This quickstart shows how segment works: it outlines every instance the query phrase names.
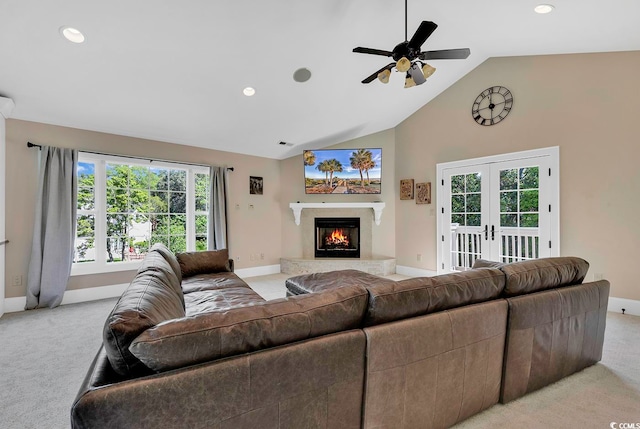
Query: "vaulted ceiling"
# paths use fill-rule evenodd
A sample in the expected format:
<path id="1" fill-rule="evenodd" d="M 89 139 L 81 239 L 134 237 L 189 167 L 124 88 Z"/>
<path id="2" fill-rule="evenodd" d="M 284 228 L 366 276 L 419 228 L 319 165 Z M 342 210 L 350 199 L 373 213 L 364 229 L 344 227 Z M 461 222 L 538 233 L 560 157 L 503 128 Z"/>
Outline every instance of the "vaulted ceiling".
<path id="1" fill-rule="evenodd" d="M 112 1 L 60 0 L 0 0 L 0 94 L 15 100 L 13 118 L 280 159 L 301 153 L 303 148 L 318 148 L 394 127 L 489 57 L 633 50 L 640 50 L 639 0 L 555 0 L 555 11 L 545 15 L 534 14 L 535 1 L 484 0 L 432 1 L 408 0 L 408 27 L 409 39 L 422 20 L 434 21 L 439 26 L 423 46 L 423 51 L 469 47 L 472 53 L 466 60 L 440 60 L 430 62 L 438 71 L 423 85 L 404 90 L 404 74 L 394 72 L 386 85 L 376 80 L 366 85 L 360 81 L 391 61 L 385 57 L 352 53 L 356 45 L 388 50 L 404 40 L 404 2 L 400 0 L 325 0 L 305 1 L 283 0 L 200 0 L 178 1 L 156 0 Z M 82 30 L 87 41 L 75 45 L 62 38 L 59 28 L 66 25 Z M 311 79 L 304 83 L 294 82 L 293 73 L 302 66 L 312 71 Z M 243 96 L 243 87 L 255 87 L 255 96 Z M 598 79 L 597 69 L 607 64 L 595 64 L 593 70 L 584 70 Z"/>

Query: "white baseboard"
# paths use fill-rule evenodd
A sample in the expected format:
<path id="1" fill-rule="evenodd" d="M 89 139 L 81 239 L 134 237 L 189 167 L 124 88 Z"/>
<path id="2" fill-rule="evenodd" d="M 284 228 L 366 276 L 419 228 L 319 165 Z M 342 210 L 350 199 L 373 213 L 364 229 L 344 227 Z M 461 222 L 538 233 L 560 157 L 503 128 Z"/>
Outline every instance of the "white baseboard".
<path id="1" fill-rule="evenodd" d="M 4 312 L 7 313 L 23 311 L 26 304 L 26 295 L 21 297 L 5 298 Z"/>
<path id="2" fill-rule="evenodd" d="M 73 290 L 65 291 L 61 305 L 64 305 L 103 299 L 108 298 L 119 297 L 124 291 L 129 284 L 121 284 Z M 26 303 L 26 296 L 20 296 L 22 297 L 5 298 L 5 313 L 24 311 Z"/>
<path id="3" fill-rule="evenodd" d="M 437 275 L 436 271 L 427 270 L 423 269 L 405 266 L 396 265 L 396 273 L 398 274 L 405 275 L 411 277 L 429 277 Z"/>
<path id="4" fill-rule="evenodd" d="M 637 316 L 640 316 L 640 301 L 614 297 L 609 296 L 608 305 L 608 311 L 619 313 L 622 313 L 622 308 L 626 309 L 625 310 L 625 314 L 629 314 Z"/>
<path id="5" fill-rule="evenodd" d="M 260 276 L 264 275 L 277 274 L 281 273 L 281 268 L 280 264 L 275 264 L 277 265 L 261 266 L 248 268 L 238 269 L 234 270 L 235 274 L 242 278 Z"/>

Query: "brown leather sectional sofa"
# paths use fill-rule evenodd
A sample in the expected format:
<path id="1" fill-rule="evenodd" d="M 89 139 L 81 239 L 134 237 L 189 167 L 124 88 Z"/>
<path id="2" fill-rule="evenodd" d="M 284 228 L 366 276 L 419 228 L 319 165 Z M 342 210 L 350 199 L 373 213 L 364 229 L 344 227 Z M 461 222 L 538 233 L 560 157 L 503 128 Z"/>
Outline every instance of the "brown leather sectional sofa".
<path id="1" fill-rule="evenodd" d="M 265 302 L 231 271 L 225 251 L 174 255 L 161 245 L 148 253 L 136 278 L 126 290 L 105 323 L 104 340 L 70 411 L 73 428 L 212 428 L 216 429 L 273 428 L 425 428 L 450 426 L 498 403 L 511 401 L 597 362 L 601 358 L 609 287 L 606 280 L 582 284 L 589 265 L 578 257 L 551 258 L 502 265 L 479 260 L 477 270 L 395 282 L 355 271 L 316 274 L 290 279 L 288 298 Z"/>

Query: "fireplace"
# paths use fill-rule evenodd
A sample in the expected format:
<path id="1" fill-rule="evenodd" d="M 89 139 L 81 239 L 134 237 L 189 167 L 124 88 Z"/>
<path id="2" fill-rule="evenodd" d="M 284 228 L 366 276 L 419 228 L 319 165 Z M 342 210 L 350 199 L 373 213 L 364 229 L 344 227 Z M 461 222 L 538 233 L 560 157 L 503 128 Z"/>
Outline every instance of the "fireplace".
<path id="1" fill-rule="evenodd" d="M 342 218 L 315 218 L 315 257 L 324 258 L 360 258 L 360 218 Z"/>

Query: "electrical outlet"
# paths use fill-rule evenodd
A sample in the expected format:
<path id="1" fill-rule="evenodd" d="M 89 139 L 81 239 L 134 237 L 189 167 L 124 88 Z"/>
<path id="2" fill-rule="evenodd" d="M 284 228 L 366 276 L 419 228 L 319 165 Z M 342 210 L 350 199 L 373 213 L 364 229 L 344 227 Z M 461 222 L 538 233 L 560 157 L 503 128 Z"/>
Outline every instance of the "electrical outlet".
<path id="1" fill-rule="evenodd" d="M 422 254 L 417 254 L 417 260 L 418 262 L 422 261 Z"/>
<path id="2" fill-rule="evenodd" d="M 12 285 L 17 287 L 22 285 L 22 275 L 14 275 L 12 281 Z"/>
<path id="3" fill-rule="evenodd" d="M 594 281 L 604 280 L 604 273 L 594 273 Z"/>
<path id="4" fill-rule="evenodd" d="M 265 257 L 264 253 L 260 253 L 260 259 L 263 260 L 264 260 L 264 255 Z"/>

